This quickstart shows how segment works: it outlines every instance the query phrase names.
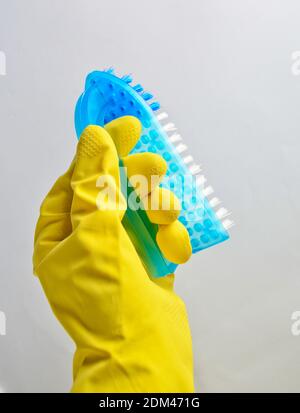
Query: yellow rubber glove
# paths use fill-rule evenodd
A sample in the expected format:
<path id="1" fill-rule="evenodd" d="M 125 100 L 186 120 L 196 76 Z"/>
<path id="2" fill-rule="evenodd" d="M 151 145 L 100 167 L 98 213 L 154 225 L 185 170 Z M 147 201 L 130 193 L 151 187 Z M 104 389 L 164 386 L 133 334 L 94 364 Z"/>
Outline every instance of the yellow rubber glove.
<path id="1" fill-rule="evenodd" d="M 193 369 L 191 337 L 184 303 L 173 291 L 174 275 L 154 280 L 149 278 L 121 222 L 125 208 L 97 208 L 97 197 L 100 189 L 95 185 L 100 175 L 109 175 L 118 195 L 119 205 L 124 205 L 120 191 L 119 164 L 118 154 L 125 157 L 138 139 L 141 128 L 137 119 L 132 117 L 125 117 L 111 122 L 105 129 L 98 126 L 89 126 L 83 133 L 79 141 L 75 158 L 67 172 L 57 180 L 42 204 L 36 229 L 33 261 L 35 273 L 39 278 L 53 311 L 76 345 L 73 370 L 73 392 L 193 392 Z M 155 171 L 162 176 L 165 171 L 162 160 L 152 154 L 143 154 L 149 161 L 142 162 L 144 175 L 149 176 Z M 182 262 L 190 256 L 190 246 L 188 241 L 176 254 Z M 172 222 L 162 219 L 170 224 L 160 226 L 166 232 L 169 225 L 172 234 L 176 233 Z M 178 234 L 185 238 L 181 226 Z M 173 218 L 179 215 L 174 211 Z"/>

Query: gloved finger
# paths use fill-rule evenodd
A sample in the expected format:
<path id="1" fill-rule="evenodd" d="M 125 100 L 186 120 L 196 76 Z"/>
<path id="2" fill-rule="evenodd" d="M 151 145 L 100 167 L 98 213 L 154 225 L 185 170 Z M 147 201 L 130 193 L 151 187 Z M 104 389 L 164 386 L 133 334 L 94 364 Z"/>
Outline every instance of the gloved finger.
<path id="1" fill-rule="evenodd" d="M 166 173 L 167 169 L 167 165 L 165 160 L 159 155 L 152 153 L 145 152 L 147 153 L 141 153 L 129 155 L 122 159 L 124 165 L 127 169 L 126 170 L 128 179 L 138 195 L 142 198 L 146 196 L 157 187 L 163 178 Z"/>
<path id="2" fill-rule="evenodd" d="M 126 116 L 115 119 L 104 126 L 105 129 L 109 134 L 112 138 L 116 147 L 119 157 L 126 156 L 133 148 L 139 139 L 141 133 L 142 127 L 141 123 L 137 117 L 131 116 Z"/>
<path id="3" fill-rule="evenodd" d="M 175 278 L 174 274 L 169 274 L 169 275 L 162 277 L 156 278 L 152 278 L 152 281 L 157 285 L 164 289 L 169 291 L 173 291 Z"/>
<path id="4" fill-rule="evenodd" d="M 172 191 L 161 187 L 156 187 L 147 197 L 144 203 L 148 217 L 151 222 L 155 224 L 162 224 L 164 225 L 169 224 L 177 220 L 181 210 L 181 205 L 179 200 Z"/>
<path id="5" fill-rule="evenodd" d="M 89 125 L 83 132 L 78 143 L 76 155 L 76 162 L 73 175 L 71 179 L 71 186 L 74 192 L 71 210 L 71 218 L 73 229 L 77 227 L 83 218 L 99 209 L 114 210 L 122 217 L 126 209 L 126 202 L 120 190 L 119 163 L 118 155 L 113 140 L 105 129 L 94 125 Z"/>
<path id="6" fill-rule="evenodd" d="M 34 252 L 33 256 L 34 268 L 36 268 L 42 260 L 54 247 L 71 233 L 72 229 L 70 215 L 73 193 L 70 183 L 70 180 L 73 173 L 75 163 L 74 159 L 66 173 L 59 177 L 45 198 L 40 208 L 40 215 L 36 227 L 34 241 Z"/>
<path id="7" fill-rule="evenodd" d="M 170 261 L 176 264 L 183 264 L 191 257 L 192 253 L 192 249 L 188 232 L 184 225 L 180 221 L 176 220 L 176 221 L 168 225 L 160 225 L 156 236 L 156 240 L 159 247 L 163 255 Z"/>

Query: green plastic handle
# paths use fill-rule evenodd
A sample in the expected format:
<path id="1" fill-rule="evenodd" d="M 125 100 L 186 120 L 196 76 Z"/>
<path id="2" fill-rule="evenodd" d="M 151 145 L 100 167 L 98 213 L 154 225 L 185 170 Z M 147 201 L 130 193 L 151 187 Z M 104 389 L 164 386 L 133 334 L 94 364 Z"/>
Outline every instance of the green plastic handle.
<path id="1" fill-rule="evenodd" d="M 134 210 L 128 207 L 127 210 L 123 218 L 122 223 L 132 242 L 149 276 L 156 278 L 165 276 L 175 271 L 177 264 L 172 263 L 164 258 L 156 242 L 156 236 L 158 229 L 158 225 L 152 224 L 149 219 L 145 210 L 141 208 Z M 122 161 L 120 159 L 120 174 L 122 191 L 126 199 L 134 190 L 128 181 Z M 138 199 L 137 194 L 136 197 Z"/>

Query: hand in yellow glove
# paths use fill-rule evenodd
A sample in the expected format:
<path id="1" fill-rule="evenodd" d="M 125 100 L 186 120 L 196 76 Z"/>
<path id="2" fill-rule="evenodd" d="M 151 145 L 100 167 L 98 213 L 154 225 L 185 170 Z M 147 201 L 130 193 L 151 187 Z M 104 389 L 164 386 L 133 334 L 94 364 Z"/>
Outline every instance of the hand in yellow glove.
<path id="1" fill-rule="evenodd" d="M 125 208 L 97 208 L 97 198 L 99 190 L 95 184 L 100 176 L 109 175 L 118 194 L 119 204 L 123 204 L 120 188 L 119 165 L 118 155 L 124 157 L 124 162 L 128 168 L 128 177 L 138 169 L 148 178 L 155 172 L 162 177 L 166 170 L 163 159 L 153 154 L 147 154 L 126 156 L 139 138 L 141 127 L 137 118 L 127 116 L 113 121 L 104 128 L 93 126 L 86 127 L 79 141 L 76 155 L 68 171 L 58 179 L 42 204 L 35 236 L 34 261 L 34 272 L 39 278 L 54 313 L 76 344 L 72 392 L 193 392 L 193 368 L 191 338 L 185 307 L 182 301 L 173 291 L 173 275 L 154 280 L 149 278 L 121 222 Z M 167 239 L 181 237 L 181 246 L 174 239 L 172 253 L 180 261 L 185 261 L 190 255 L 191 251 L 187 235 L 176 219 L 178 215 L 175 200 L 172 211 L 148 211 L 151 221 L 161 223 L 158 240 L 165 255 L 171 254 Z"/>

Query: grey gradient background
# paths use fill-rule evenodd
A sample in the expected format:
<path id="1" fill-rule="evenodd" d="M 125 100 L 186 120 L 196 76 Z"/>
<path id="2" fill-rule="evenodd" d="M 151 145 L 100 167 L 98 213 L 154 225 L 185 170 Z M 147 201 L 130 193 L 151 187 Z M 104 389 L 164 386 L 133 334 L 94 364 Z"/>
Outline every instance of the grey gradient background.
<path id="1" fill-rule="evenodd" d="M 202 164 L 207 177 L 226 207 L 232 210 L 235 223 L 231 241 L 198 254 L 186 265 L 178 270 L 176 288 L 187 304 L 192 328 L 195 358 L 195 376 L 197 389 L 205 392 L 254 391 L 300 391 L 300 338 L 291 334 L 291 313 L 300 309 L 299 237 L 300 127 L 300 77 L 291 74 L 291 52 L 300 49 L 300 2 L 290 0 L 137 0 L 115 1 L 91 0 L 0 0 L 0 48 L 7 56 L 7 76 L 0 76 L 0 141 L 1 203 L 0 226 L 0 308 L 7 316 L 7 336 L 0 336 L 0 387 L 7 392 L 62 392 L 70 389 L 73 345 L 52 314 L 37 280 L 32 275 L 32 240 L 40 202 L 58 175 L 66 169 L 74 153 L 76 141 L 73 123 L 73 111 L 76 99 L 82 90 L 85 76 L 89 71 L 113 65 L 123 74 L 130 72 L 151 91 L 156 94 L 175 122 L 197 160 Z"/>

